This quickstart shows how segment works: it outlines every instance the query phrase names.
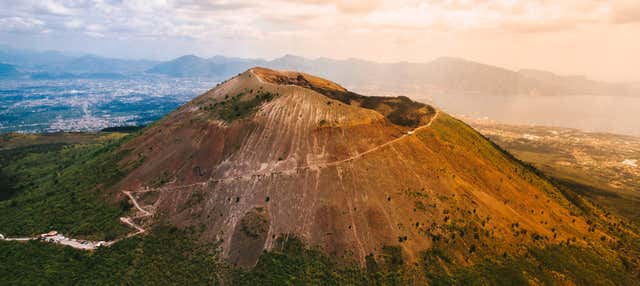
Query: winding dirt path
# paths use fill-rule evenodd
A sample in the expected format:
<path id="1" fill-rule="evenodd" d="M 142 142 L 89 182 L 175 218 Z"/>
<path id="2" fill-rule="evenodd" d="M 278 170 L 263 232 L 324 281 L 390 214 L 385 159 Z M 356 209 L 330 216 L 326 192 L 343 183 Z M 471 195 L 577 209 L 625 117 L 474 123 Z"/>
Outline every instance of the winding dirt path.
<path id="1" fill-rule="evenodd" d="M 150 216 L 151 214 L 151 213 L 141 207 L 140 206 L 136 199 L 132 196 L 130 191 L 122 191 L 131 201 L 136 209 L 144 215 L 138 216 L 141 217 L 146 216 Z"/>
<path id="2" fill-rule="evenodd" d="M 245 175 L 225 177 L 217 179 L 209 179 L 205 181 L 184 185 L 174 186 L 165 186 L 153 189 L 149 188 L 136 191 L 133 193 L 155 192 L 172 191 L 198 186 L 205 186 L 210 183 L 214 183 L 255 178 L 256 177 L 261 177 L 273 174 L 292 173 L 301 170 L 316 168 L 323 168 L 335 166 L 356 160 L 368 154 L 372 153 L 401 140 L 407 137 L 412 136 L 418 131 L 422 129 L 429 128 L 439 115 L 441 111 L 437 110 L 434 115 L 427 124 L 418 127 L 411 130 L 399 137 L 374 147 L 368 150 L 351 156 L 341 160 L 330 162 L 310 164 L 287 169 L 277 170 L 272 169 L 270 170 L 250 173 Z M 127 192 L 129 197 L 134 201 L 136 201 L 129 192 Z"/>
<path id="3" fill-rule="evenodd" d="M 440 113 L 437 109 L 434 115 L 427 124 L 418 127 L 413 129 L 414 130 L 409 131 L 401 136 L 392 140 L 377 146 L 364 152 L 360 153 L 348 158 L 338 161 L 328 163 L 324 163 L 325 167 L 328 166 L 333 166 L 358 159 L 370 153 L 374 152 L 394 143 L 399 141 L 408 136 L 412 136 L 415 132 L 420 130 L 426 128 L 430 127 L 431 125 Z M 322 163 L 317 165 L 323 165 Z"/>
<path id="4" fill-rule="evenodd" d="M 130 191 L 122 191 L 122 193 L 126 195 L 140 214 L 132 216 L 126 217 L 120 217 L 120 221 L 128 226 L 137 230 L 137 232 L 131 233 L 126 236 L 127 238 L 135 236 L 146 232 L 146 230 L 141 226 L 135 223 L 133 219 L 151 216 L 154 214 L 141 207 L 137 200 L 131 193 Z"/>
<path id="5" fill-rule="evenodd" d="M 47 233 L 31 237 L 5 237 L 0 234 L 0 240 L 24 242 L 34 240 L 42 240 L 46 242 L 59 244 L 82 250 L 94 250 L 102 246 L 110 246 L 126 238 L 128 238 L 145 233 L 146 231 L 143 227 L 135 223 L 134 219 L 152 216 L 152 213 L 141 207 L 133 195 L 128 191 L 122 191 L 129 199 L 139 214 L 127 217 L 120 217 L 120 222 L 136 230 L 135 232 L 129 233 L 124 237 L 109 241 L 92 241 L 67 237 L 54 231 Z"/>

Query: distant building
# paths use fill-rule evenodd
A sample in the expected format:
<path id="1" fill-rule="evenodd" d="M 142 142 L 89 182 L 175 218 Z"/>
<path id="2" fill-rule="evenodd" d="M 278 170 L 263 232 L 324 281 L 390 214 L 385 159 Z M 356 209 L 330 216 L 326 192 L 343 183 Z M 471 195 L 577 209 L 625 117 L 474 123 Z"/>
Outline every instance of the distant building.
<path id="1" fill-rule="evenodd" d="M 39 236 L 42 238 L 52 237 L 58 235 L 58 232 L 56 231 L 50 231 L 50 232 L 42 234 Z"/>

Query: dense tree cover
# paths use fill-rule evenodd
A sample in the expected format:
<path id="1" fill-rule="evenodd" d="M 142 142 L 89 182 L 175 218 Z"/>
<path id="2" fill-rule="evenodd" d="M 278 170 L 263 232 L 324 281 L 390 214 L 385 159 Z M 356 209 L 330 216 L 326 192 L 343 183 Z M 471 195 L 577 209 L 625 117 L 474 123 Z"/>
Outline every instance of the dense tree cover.
<path id="1" fill-rule="evenodd" d="M 26 243 L 14 242 L 0 242 L 0 255 L 3 259 L 0 268 L 1 284 L 12 285 L 250 285 L 419 285 L 554 285 L 569 281 L 581 285 L 634 285 L 636 279 L 622 263 L 590 248 L 571 246 L 552 246 L 544 248 L 533 248 L 523 254 L 487 256 L 474 265 L 464 266 L 457 264 L 444 250 L 436 248 L 423 253 L 421 261 L 415 266 L 406 265 L 400 257 L 393 257 L 394 250 L 367 259 L 367 266 L 363 268 L 354 263 L 339 263 L 318 250 L 311 249 L 295 238 L 279 239 L 274 249 L 263 254 L 255 267 L 251 269 L 240 269 L 231 267 L 219 259 L 219 245 L 197 242 L 193 230 L 181 230 L 167 226 L 158 226 L 149 235 L 129 239 L 94 252 L 88 252 L 36 241 Z"/>
<path id="2" fill-rule="evenodd" d="M 30 154 L 36 153 L 34 154 L 59 151 L 66 145 L 62 143 L 56 143 L 54 144 L 47 144 L 28 146 L 0 151 L 0 201 L 8 199 L 15 195 L 21 187 L 20 184 L 20 174 L 14 170 L 11 169 L 11 164 Z M 27 187 L 25 185 L 21 188 Z"/>
<path id="3" fill-rule="evenodd" d="M 485 256 L 473 265 L 464 267 L 459 264 L 441 248 L 435 248 L 423 253 L 423 258 L 424 273 L 431 285 L 562 285 L 569 281 L 578 285 L 634 285 L 636 277 L 631 273 L 631 269 L 627 269 L 625 263 L 615 255 L 601 253 L 594 248 L 562 245 L 555 245 L 544 247 L 532 247 L 524 253 L 517 255 L 508 254 Z"/>
<path id="4" fill-rule="evenodd" d="M 124 211 L 117 206 L 105 203 L 101 190 L 115 182 L 124 175 L 125 171 L 116 163 L 126 153 L 117 149 L 122 140 L 118 140 L 71 145 L 58 144 L 40 145 L 0 151 L 0 178 L 3 182 L 0 205 L 0 233 L 10 236 L 34 235 L 51 230 L 57 230 L 70 235 L 80 235 L 95 239 L 112 239 L 130 230 L 118 222 L 118 218 Z"/>
<path id="5" fill-rule="evenodd" d="M 5 285 L 168 285 L 219 285 L 219 278 L 227 272 L 218 264 L 217 245 L 195 243 L 188 230 L 181 231 L 171 227 L 159 226 L 150 235 L 128 239 L 106 248 L 101 248 L 92 253 L 67 247 L 35 241 L 25 243 L 0 241 L 0 256 L 3 260 L 0 264 L 0 284 Z"/>
<path id="6" fill-rule="evenodd" d="M 135 132 L 140 130 L 144 128 L 145 126 L 146 125 L 136 126 L 130 126 L 126 125 L 128 126 L 117 126 L 104 128 L 100 131 L 103 132 L 111 132 L 130 133 Z"/>

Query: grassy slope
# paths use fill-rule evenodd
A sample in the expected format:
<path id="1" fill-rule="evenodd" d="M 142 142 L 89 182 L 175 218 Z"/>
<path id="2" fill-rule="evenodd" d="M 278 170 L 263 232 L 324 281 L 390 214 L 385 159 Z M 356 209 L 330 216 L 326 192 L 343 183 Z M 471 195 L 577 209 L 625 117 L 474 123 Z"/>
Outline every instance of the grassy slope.
<path id="1" fill-rule="evenodd" d="M 607 180 L 600 177 L 600 174 L 594 174 L 581 170 L 568 167 L 558 166 L 543 163 L 546 155 L 533 152 L 524 152 L 517 151 L 513 153 L 520 158 L 532 163 L 545 173 L 556 179 L 559 182 L 586 197 L 587 197 L 604 208 L 616 214 L 626 218 L 640 226 L 640 212 L 638 206 L 640 203 L 640 195 L 628 195 L 602 182 Z"/>
<path id="2" fill-rule="evenodd" d="M 570 282 L 576 285 L 634 285 L 635 279 L 629 272 L 624 263 L 608 256 L 603 256 L 592 249 L 573 246 L 558 245 L 542 248 L 533 248 L 523 255 L 502 255 L 488 256 L 478 263 L 469 267 L 463 267 L 453 264 L 446 252 L 439 249 L 434 249 L 424 253 L 425 274 L 432 285 L 528 285 L 532 284 L 555 285 L 561 285 Z"/>
<path id="3" fill-rule="evenodd" d="M 215 101 L 201 107 L 204 109 L 212 112 L 217 115 L 217 117 L 227 122 L 230 122 L 234 120 L 244 118 L 252 114 L 265 102 L 271 101 L 278 94 L 275 94 L 268 92 L 259 91 L 254 95 L 252 90 L 247 93 L 243 92 L 221 101 Z"/>
<path id="4" fill-rule="evenodd" d="M 633 222 L 640 222 L 640 212 L 638 206 L 640 202 L 640 195 L 633 193 L 638 187 L 638 183 L 634 184 L 623 183 L 622 189 L 613 187 L 609 184 L 614 178 L 611 172 L 617 172 L 614 168 L 605 166 L 601 168 L 577 168 L 558 164 L 557 162 L 567 161 L 577 163 L 570 153 L 571 149 L 563 145 L 558 146 L 551 143 L 534 142 L 519 140 L 510 141 L 501 136 L 493 134 L 491 138 L 518 158 L 532 164 L 550 177 L 554 178 L 560 183 L 588 198 L 607 210 L 624 217 Z M 592 150 L 597 154 L 607 151 L 601 150 Z M 623 172 L 617 175 L 625 174 Z"/>
<path id="5" fill-rule="evenodd" d="M 67 145 L 61 143 L 38 145 L 0 151 L 0 173 L 6 184 L 1 188 L 3 201 L 0 201 L 0 233 L 10 236 L 32 235 L 52 230 L 57 230 L 69 235 L 89 237 L 95 239 L 112 239 L 130 230 L 118 222 L 118 218 L 126 209 L 105 203 L 99 191 L 106 186 L 117 181 L 126 171 L 117 166 L 117 162 L 124 152 L 115 152 L 122 139 L 112 139 L 91 141 L 83 144 Z"/>
<path id="6" fill-rule="evenodd" d="M 54 133 L 31 134 L 11 133 L 0 134 L 0 150 L 13 149 L 30 146 L 38 145 L 61 144 L 76 144 L 96 142 L 119 138 L 126 134 L 120 133 L 103 133 L 81 132 L 58 132 Z"/>
<path id="7" fill-rule="evenodd" d="M 488 160 L 500 170 L 513 170 L 521 178 L 544 191 L 550 196 L 555 199 L 565 207 L 573 211 L 577 211 L 574 205 L 570 203 L 562 193 L 551 183 L 547 179 L 544 175 L 531 166 L 517 159 L 510 154 L 463 122 L 448 115 L 442 114 L 439 119 L 430 127 L 437 139 L 447 143 L 454 148 L 468 151 L 481 155 L 483 159 Z M 428 137 L 421 137 L 421 140 L 433 140 Z M 450 159 L 454 161 L 455 157 Z"/>
<path id="8" fill-rule="evenodd" d="M 217 274 L 226 272 L 217 262 L 217 247 L 213 245 L 199 245 L 194 243 L 188 231 L 181 231 L 168 227 L 157 227 L 150 235 L 129 239 L 110 247 L 91 252 L 82 251 L 60 246 L 33 241 L 28 243 L 8 242 L 0 242 L 0 255 L 3 261 L 0 265 L 0 284 L 5 285 L 173 285 L 218 285 Z"/>
<path id="9" fill-rule="evenodd" d="M 516 173 L 525 180 L 539 187 L 574 213 L 587 217 L 594 227 L 605 228 L 619 239 L 616 246 L 594 242 L 584 247 L 564 245 L 547 246 L 531 244 L 525 252 L 511 253 L 504 256 L 500 253 L 480 253 L 485 258 L 472 267 L 459 267 L 464 261 L 455 261 L 453 253 L 448 253 L 450 246 L 440 242 L 434 251 L 426 252 L 425 257 L 427 272 L 444 273 L 440 276 L 427 276 L 432 278 L 434 283 L 442 282 L 446 285 L 451 283 L 472 284 L 469 277 L 476 281 L 484 281 L 487 285 L 521 284 L 513 281 L 525 280 L 542 281 L 560 281 L 565 279 L 581 285 L 590 280 L 597 284 L 613 284 L 633 285 L 632 277 L 639 274 L 634 270 L 640 262 L 638 254 L 640 246 L 636 239 L 638 237 L 633 228 L 622 220 L 611 216 L 586 200 L 572 189 L 550 179 L 533 167 L 520 161 L 462 122 L 444 114 L 431 128 L 438 139 L 449 143 L 457 149 L 476 150 L 500 169 L 506 170 L 516 168 Z M 493 275 L 494 272 L 512 275 Z M 436 254 L 433 258 L 433 253 L 442 253 L 442 258 Z M 510 279 L 510 284 L 500 278 Z M 420 138 L 424 140 L 430 140 L 433 138 Z M 443 251 L 438 251 L 438 247 Z M 433 268 L 434 263 L 437 267 Z"/>

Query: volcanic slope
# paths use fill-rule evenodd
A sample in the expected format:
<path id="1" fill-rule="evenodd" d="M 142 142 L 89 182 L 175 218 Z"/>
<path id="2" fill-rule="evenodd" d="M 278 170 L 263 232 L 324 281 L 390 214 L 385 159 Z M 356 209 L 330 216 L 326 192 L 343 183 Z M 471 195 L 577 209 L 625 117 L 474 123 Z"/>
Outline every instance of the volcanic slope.
<path id="1" fill-rule="evenodd" d="M 368 258 L 395 251 L 406 262 L 419 261 L 421 252 L 446 242 L 456 260 L 469 262 L 479 252 L 501 254 L 506 251 L 517 251 L 525 246 L 565 243 L 585 244 L 589 241 L 613 239 L 606 233 L 592 228 L 578 210 L 553 186 L 462 122 L 430 106 L 402 97 L 369 97 L 355 94 L 332 82 L 302 73 L 253 68 L 221 84 L 183 106 L 149 127 L 122 147 L 132 152 L 120 164 L 138 162 L 139 166 L 111 189 L 121 200 L 123 191 L 129 191 L 145 210 L 153 214 L 140 221 L 141 225 L 167 221 L 179 227 L 191 227 L 201 231 L 201 240 L 222 242 L 222 254 L 232 265 L 253 266 L 262 252 L 274 247 L 278 238 L 295 236 L 333 256 L 365 265 Z"/>

